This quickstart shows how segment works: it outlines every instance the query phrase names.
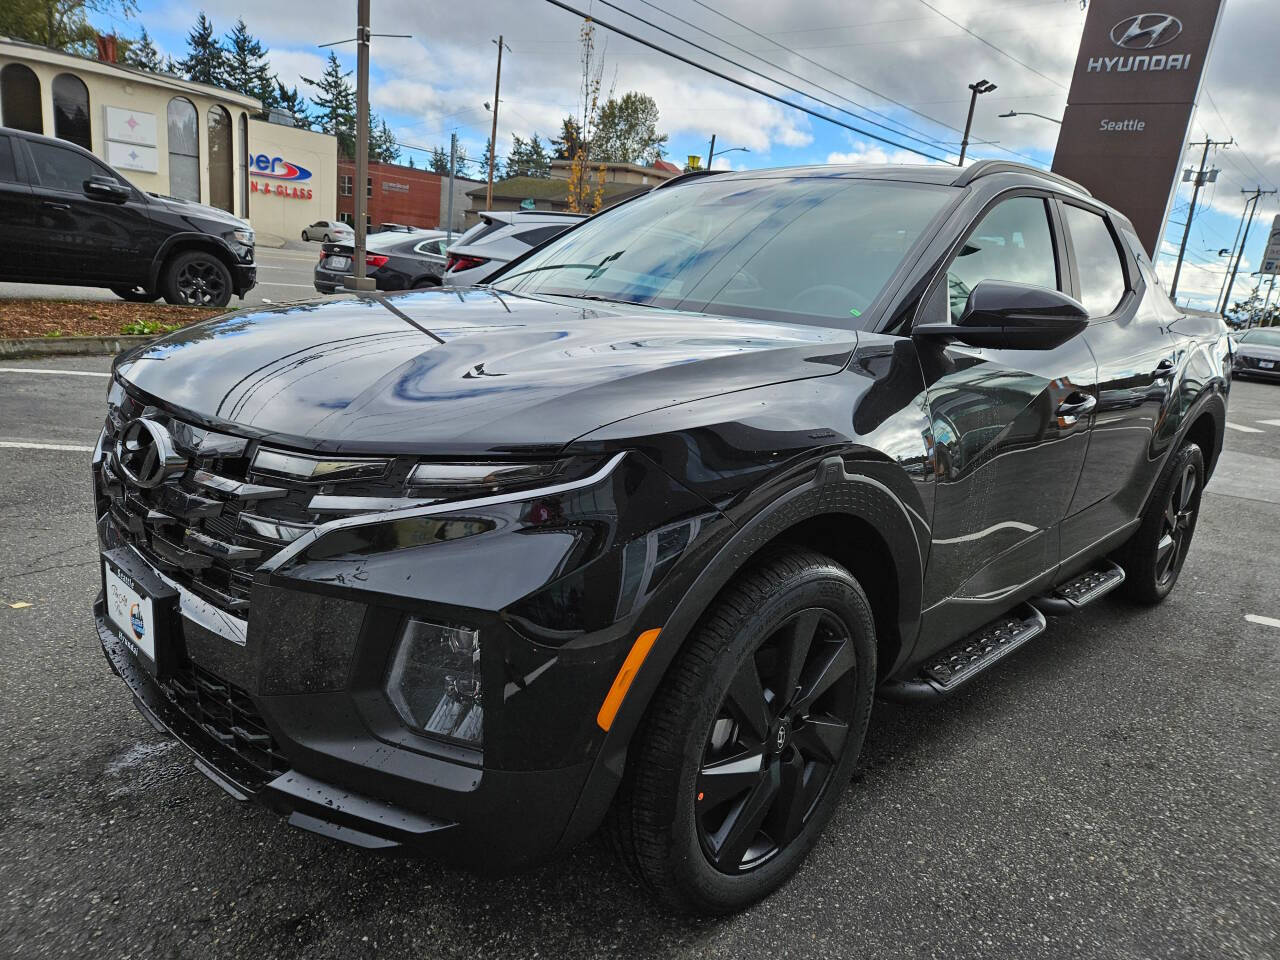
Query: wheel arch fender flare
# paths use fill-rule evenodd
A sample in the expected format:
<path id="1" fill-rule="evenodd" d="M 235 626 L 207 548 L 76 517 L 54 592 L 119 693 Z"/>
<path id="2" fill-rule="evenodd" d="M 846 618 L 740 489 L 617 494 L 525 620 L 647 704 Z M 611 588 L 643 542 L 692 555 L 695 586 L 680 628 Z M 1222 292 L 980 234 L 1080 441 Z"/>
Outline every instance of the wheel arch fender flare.
<path id="1" fill-rule="evenodd" d="M 1210 449 L 1201 449 L 1205 459 L 1205 468 L 1206 478 L 1211 476 L 1216 465 L 1223 446 L 1226 428 L 1227 404 L 1222 391 L 1215 386 L 1202 392 L 1187 410 L 1179 429 L 1175 449 L 1179 448 L 1186 442 L 1193 430 L 1205 414 L 1212 419 L 1214 426 L 1212 443 Z"/>
<path id="2" fill-rule="evenodd" d="M 852 472 L 842 457 L 835 454 L 818 461 L 809 477 L 788 489 L 738 527 L 694 581 L 661 624 L 661 632 L 638 672 L 610 727 L 561 843 L 567 846 L 592 832 L 603 817 L 622 775 L 629 743 L 670 667 L 705 612 L 724 587 L 768 544 L 803 521 L 830 514 L 846 514 L 873 526 L 888 546 L 895 569 L 898 587 L 897 619 L 901 643 L 900 659 L 910 653 L 919 627 L 927 537 L 922 544 L 917 527 L 928 525 L 883 482 L 854 466 Z"/>

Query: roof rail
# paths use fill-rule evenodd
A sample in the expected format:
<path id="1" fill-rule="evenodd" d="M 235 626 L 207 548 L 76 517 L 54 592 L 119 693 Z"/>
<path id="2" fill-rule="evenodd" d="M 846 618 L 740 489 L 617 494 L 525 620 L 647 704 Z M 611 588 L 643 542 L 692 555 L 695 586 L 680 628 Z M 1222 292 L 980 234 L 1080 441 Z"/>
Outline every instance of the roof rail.
<path id="1" fill-rule="evenodd" d="M 1035 175 L 1067 186 L 1087 196 L 1092 196 L 1091 192 L 1082 185 L 1066 177 L 1025 164 L 1011 161 L 988 159 L 976 161 L 963 169 L 951 183 L 957 187 L 965 187 L 982 177 L 999 173 L 1021 173 Z"/>
<path id="2" fill-rule="evenodd" d="M 665 188 L 697 178 L 729 172 L 724 170 L 701 169 L 683 173 L 677 176 L 657 184 L 653 189 L 655 190 Z"/>

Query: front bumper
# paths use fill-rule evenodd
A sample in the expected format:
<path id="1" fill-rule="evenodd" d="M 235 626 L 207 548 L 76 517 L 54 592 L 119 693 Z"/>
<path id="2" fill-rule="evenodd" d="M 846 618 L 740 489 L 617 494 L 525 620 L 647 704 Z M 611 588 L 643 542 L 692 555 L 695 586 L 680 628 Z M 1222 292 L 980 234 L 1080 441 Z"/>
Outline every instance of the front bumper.
<path id="1" fill-rule="evenodd" d="M 660 623 L 700 563 L 693 548 L 728 521 L 638 455 L 628 455 L 606 481 L 586 489 L 467 509 L 462 520 L 438 513 L 431 524 L 462 523 L 482 532 L 455 537 L 433 533 L 428 543 L 411 542 L 422 523 L 397 530 L 390 550 L 378 518 L 361 517 L 327 539 L 319 532 L 257 569 L 247 610 L 223 614 L 190 592 L 203 584 L 159 573 L 145 552 L 150 527 L 126 530 L 116 494 L 103 488 L 100 454 L 96 455 L 99 504 L 109 504 L 98 526 L 102 550 L 142 582 L 156 576 L 181 592 L 169 626 L 170 648 L 159 677 L 142 664 L 106 617 L 102 597 L 95 607 L 100 645 L 150 723 L 172 734 L 195 754 L 197 767 L 231 794 L 282 812 L 296 826 L 369 848 L 404 847 L 484 871 L 505 871 L 546 858 L 591 833 L 606 810 L 621 771 L 617 751 L 602 759 L 607 733 L 595 724 L 596 713 L 639 630 Z M 482 750 L 424 737 L 405 725 L 384 693 L 401 626 L 408 616 L 472 625 L 481 632 L 485 700 Z M 663 561 L 659 542 L 685 545 Z M 655 531 L 652 519 L 659 510 L 673 520 Z"/>
<path id="2" fill-rule="evenodd" d="M 256 285 L 256 265 L 239 263 L 232 268 L 233 288 L 237 296 L 242 297 Z"/>

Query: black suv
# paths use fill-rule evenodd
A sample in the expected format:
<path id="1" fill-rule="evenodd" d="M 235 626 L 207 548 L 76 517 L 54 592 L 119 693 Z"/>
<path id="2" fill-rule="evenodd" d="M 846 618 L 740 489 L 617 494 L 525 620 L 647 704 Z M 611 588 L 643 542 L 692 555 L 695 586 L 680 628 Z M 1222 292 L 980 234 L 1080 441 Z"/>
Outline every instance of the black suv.
<path id="1" fill-rule="evenodd" d="M 115 170 L 81 147 L 64 141 L 0 126 L 0 229 L 21 242 L 21 255 L 0 258 L 0 280 L 7 281 L 107 287 L 126 300 L 146 303 L 163 296 L 169 304 L 226 307 L 233 293 L 241 297 L 255 285 L 254 234 L 248 223 L 218 208 L 139 191 Z"/>
<path id="2" fill-rule="evenodd" d="M 119 357 L 93 465 L 104 591 L 95 608 L 101 644 L 147 718 L 191 748 L 202 771 L 236 798 L 257 798 L 299 827 L 370 848 L 407 847 L 506 870 L 568 847 L 601 827 L 638 879 L 674 907 L 727 912 L 777 889 L 814 844 L 852 776 L 874 697 L 924 702 L 953 693 L 1045 629 L 1047 615 L 1067 615 L 1118 588 L 1139 604 L 1159 602 L 1177 582 L 1222 440 L 1231 370 L 1222 319 L 1182 315 L 1159 286 L 1129 222 L 1074 184 L 1019 165 L 983 161 L 960 171 L 944 167 L 824 167 L 683 177 L 596 216 L 507 266 L 485 287 L 347 298 L 225 316 Z"/>

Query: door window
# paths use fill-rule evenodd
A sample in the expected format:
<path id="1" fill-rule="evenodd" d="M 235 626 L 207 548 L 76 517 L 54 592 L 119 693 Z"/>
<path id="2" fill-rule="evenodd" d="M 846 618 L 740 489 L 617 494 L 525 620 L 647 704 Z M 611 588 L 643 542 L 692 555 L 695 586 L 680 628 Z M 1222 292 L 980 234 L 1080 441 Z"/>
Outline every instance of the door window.
<path id="1" fill-rule="evenodd" d="M 29 141 L 28 145 L 35 165 L 35 179 L 43 188 L 82 194 L 84 181 L 94 176 L 108 176 L 115 181 L 120 182 L 104 168 L 95 163 L 92 159 L 74 150 L 39 141 Z"/>
<path id="2" fill-rule="evenodd" d="M 1003 201 L 987 213 L 965 242 L 948 269 L 946 279 L 950 317 L 953 323 L 959 320 L 973 287 L 983 280 L 994 280 L 1027 284 L 1060 290 L 1057 265 L 1045 200 L 1039 197 L 1025 196 Z"/>
<path id="3" fill-rule="evenodd" d="M 8 136 L 0 136 L 0 181 L 7 182 L 17 182 L 17 178 L 14 157 L 10 139 Z"/>
<path id="4" fill-rule="evenodd" d="M 1091 317 L 1102 317 L 1114 312 L 1127 289 L 1123 263 L 1114 237 L 1104 218 L 1090 211 L 1071 205 L 1064 205 L 1065 217 L 1077 266 L 1080 286 L 1080 299 Z"/>

